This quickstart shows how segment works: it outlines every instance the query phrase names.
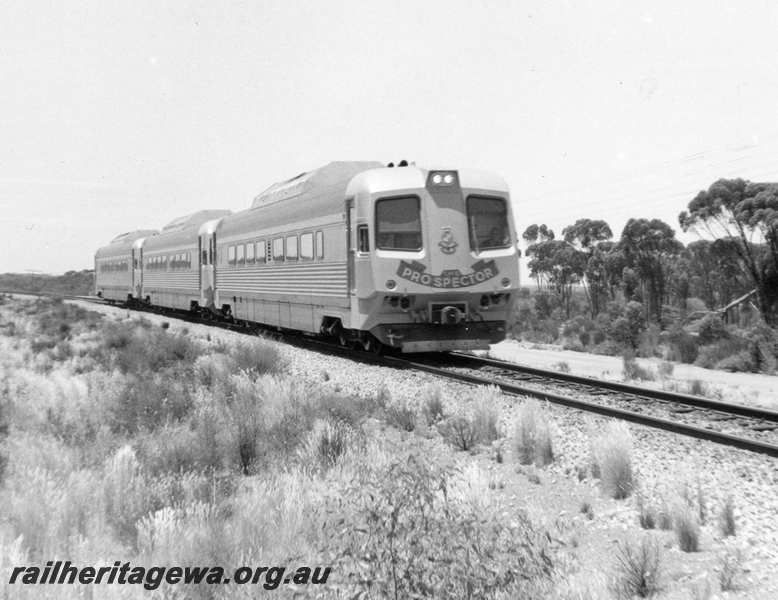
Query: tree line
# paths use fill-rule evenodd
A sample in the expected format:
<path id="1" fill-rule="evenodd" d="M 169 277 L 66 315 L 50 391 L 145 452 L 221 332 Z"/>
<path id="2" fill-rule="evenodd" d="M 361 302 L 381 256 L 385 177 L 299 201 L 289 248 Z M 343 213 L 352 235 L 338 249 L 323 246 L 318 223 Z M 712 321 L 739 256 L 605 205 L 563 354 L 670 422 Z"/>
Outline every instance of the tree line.
<path id="1" fill-rule="evenodd" d="M 530 274 L 539 288 L 553 294 L 569 319 L 571 315 L 574 288 L 582 286 L 592 318 L 603 312 L 609 301 L 641 302 L 644 320 L 663 326 L 666 312 L 670 306 L 686 310 L 687 298 L 701 298 L 709 308 L 722 308 L 735 299 L 753 291 L 757 307 L 765 323 L 773 327 L 778 326 L 778 183 L 755 183 L 740 179 L 720 179 L 696 196 L 678 218 L 681 230 L 694 232 L 700 239 L 685 246 L 676 238 L 674 228 L 660 219 L 631 218 L 616 240 L 607 221 L 583 218 L 564 228 L 559 238 L 546 224 L 532 224 L 521 235 L 527 244 Z"/>

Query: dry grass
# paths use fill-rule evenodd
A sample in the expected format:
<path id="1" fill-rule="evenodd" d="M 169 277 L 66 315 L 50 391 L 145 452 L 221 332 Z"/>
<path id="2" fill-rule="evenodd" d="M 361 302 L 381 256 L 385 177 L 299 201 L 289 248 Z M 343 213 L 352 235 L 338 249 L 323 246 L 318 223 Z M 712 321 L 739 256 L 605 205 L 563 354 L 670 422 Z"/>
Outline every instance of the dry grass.
<path id="1" fill-rule="evenodd" d="M 732 496 L 730 494 L 726 499 L 720 510 L 719 517 L 719 530 L 724 537 L 735 536 L 736 534 L 736 523 L 734 511 L 734 501 Z"/>
<path id="2" fill-rule="evenodd" d="M 617 543 L 615 553 L 615 571 L 613 585 L 613 591 L 618 598 L 629 599 L 636 597 L 645 598 L 653 596 L 661 590 L 662 569 L 662 561 L 661 550 L 657 540 L 645 534 L 639 542 L 623 542 Z"/>
<path id="3" fill-rule="evenodd" d="M 689 506 L 679 506 L 674 510 L 673 519 L 674 529 L 678 543 L 680 549 L 685 552 L 698 552 L 700 548 L 700 524 L 698 516 Z"/>
<path id="4" fill-rule="evenodd" d="M 636 483 L 631 454 L 632 440 L 629 429 L 624 422 L 609 422 L 604 434 L 596 437 L 592 440 L 592 454 L 595 472 L 599 474 L 603 488 L 609 496 L 615 499 L 623 499 L 629 496 L 635 487 Z"/>
<path id="5" fill-rule="evenodd" d="M 390 425 L 404 431 L 411 432 L 415 430 L 417 426 L 417 414 L 415 409 L 407 404 L 396 402 L 392 402 L 386 406 L 385 412 L 387 421 Z"/>
<path id="6" fill-rule="evenodd" d="M 527 400 L 521 408 L 517 421 L 514 426 L 513 443 L 518 461 L 522 464 L 534 464 L 541 467 L 550 464 L 554 459 L 553 447 L 548 419 L 538 402 L 534 400 Z"/>
<path id="7" fill-rule="evenodd" d="M 455 415 L 444 420 L 438 425 L 438 429 L 445 441 L 457 450 L 468 451 L 472 449 L 476 444 L 478 440 L 478 432 L 474 420 L 470 417 L 459 415 Z"/>
<path id="8" fill-rule="evenodd" d="M 522 516 L 507 524 L 490 491 L 502 485 L 484 476 L 456 472 L 435 455 L 436 443 L 405 435 L 403 445 L 389 447 L 385 438 L 374 439 L 371 416 L 381 415 L 389 398 L 355 398 L 304 386 L 266 364 L 266 341 L 238 356 L 224 346 L 180 335 L 145 322 L 73 321 L 64 329 L 57 315 L 41 329 L 36 320 L 46 305 L 29 304 L 21 311 L 11 301 L 0 307 L 0 320 L 13 312 L 14 336 L 0 336 L 0 360 L 2 396 L 9 399 L 0 416 L 9 426 L 1 447 L 8 461 L 0 491 L 0 561 L 3 572 L 8 564 L 34 564 L 60 555 L 83 564 L 101 564 L 105 557 L 121 557 L 136 564 L 283 564 L 299 561 L 338 565 L 342 583 L 354 594 L 381 596 L 388 589 L 405 598 L 440 585 L 438 597 L 534 597 L 527 592 L 537 582 L 548 582 L 551 569 L 546 535 Z M 454 445 L 467 449 L 497 432 L 496 420 L 487 409 L 468 417 L 443 419 L 439 395 L 429 412 Z M 213 588 L 187 588 L 188 599 L 213 598 Z M 57 591 L 61 598 L 76 598 L 84 591 L 76 587 Z M 244 591 L 224 586 L 218 597 L 239 597 Z M 145 590 L 117 590 L 124 597 L 145 597 Z M 174 597 L 182 591 L 162 586 L 159 597 Z M 36 356 L 30 349 L 34 340 L 49 346 Z M 368 587 L 366 574 L 388 587 Z M 323 597 L 336 597 L 338 590 L 318 589 Z M 43 337 L 60 337 L 53 346 Z M 36 598 L 34 589 L 20 597 Z"/>
<path id="9" fill-rule="evenodd" d="M 477 437 L 479 442 L 485 444 L 490 444 L 494 441 L 502 437 L 498 424 L 499 414 L 499 407 L 502 401 L 502 394 L 498 387 L 494 386 L 488 386 L 486 387 L 478 387 L 472 399 L 474 405 L 473 412 L 473 419 Z"/>
<path id="10" fill-rule="evenodd" d="M 743 565 L 745 558 L 743 552 L 739 548 L 729 547 L 724 550 L 719 556 L 717 561 L 719 585 L 722 591 L 729 591 L 737 589 L 738 581 L 743 572 Z"/>
<path id="11" fill-rule="evenodd" d="M 436 385 L 432 386 L 428 386 L 423 393 L 421 402 L 422 412 L 428 427 L 432 427 L 441 421 L 445 418 L 445 413 L 442 398 L 442 392 L 439 386 Z"/>

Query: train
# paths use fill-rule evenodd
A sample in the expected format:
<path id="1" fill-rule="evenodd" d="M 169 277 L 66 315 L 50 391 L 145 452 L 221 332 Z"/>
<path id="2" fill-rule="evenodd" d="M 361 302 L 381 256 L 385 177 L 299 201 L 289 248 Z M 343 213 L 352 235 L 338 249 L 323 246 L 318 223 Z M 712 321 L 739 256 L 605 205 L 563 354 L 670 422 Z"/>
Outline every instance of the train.
<path id="1" fill-rule="evenodd" d="M 403 161 L 397 164 L 337 161 L 273 185 L 255 197 L 250 207 L 243 211 L 204 210 L 178 219 L 159 230 L 141 230 L 121 234 L 95 253 L 95 294 L 111 302 L 191 312 L 210 318 L 334 338 L 341 344 L 376 352 L 388 350 L 405 353 L 484 349 L 504 339 L 519 283 L 518 246 L 510 194 L 504 179 L 493 173 L 471 169 L 423 168 Z"/>

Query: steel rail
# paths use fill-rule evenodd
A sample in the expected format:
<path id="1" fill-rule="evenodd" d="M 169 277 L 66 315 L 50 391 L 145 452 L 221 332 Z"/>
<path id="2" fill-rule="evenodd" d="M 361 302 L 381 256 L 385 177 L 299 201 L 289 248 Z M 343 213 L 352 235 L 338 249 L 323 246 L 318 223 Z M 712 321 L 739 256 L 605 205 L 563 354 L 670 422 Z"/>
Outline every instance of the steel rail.
<path id="1" fill-rule="evenodd" d="M 618 382 L 542 369 L 499 360 L 469 355 L 458 352 L 447 353 L 459 361 L 491 366 L 508 370 L 586 386 L 598 389 L 606 389 L 627 394 L 655 399 L 668 402 L 712 410 L 728 414 L 741 416 L 778 423 L 778 411 L 732 403 L 723 402 L 693 395 L 641 387 Z"/>
<path id="2" fill-rule="evenodd" d="M 474 385 L 495 385 L 509 395 L 525 395 L 553 403 L 631 422 L 695 438 L 718 443 L 778 458 L 778 446 L 750 438 L 744 438 L 712 430 L 662 418 L 559 395 L 548 392 L 469 374 L 457 372 L 416 361 L 395 357 L 385 357 L 386 361 L 401 368 L 407 368 Z"/>

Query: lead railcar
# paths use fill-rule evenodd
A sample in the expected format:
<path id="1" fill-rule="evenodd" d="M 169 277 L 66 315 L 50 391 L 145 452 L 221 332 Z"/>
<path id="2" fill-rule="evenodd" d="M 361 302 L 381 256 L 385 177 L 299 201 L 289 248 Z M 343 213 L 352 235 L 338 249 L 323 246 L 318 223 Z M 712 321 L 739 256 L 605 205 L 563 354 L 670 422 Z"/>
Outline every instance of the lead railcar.
<path id="1" fill-rule="evenodd" d="M 242 321 L 254 322 L 281 328 L 336 336 L 345 344 L 359 344 L 368 349 L 386 346 L 408 352 L 485 348 L 504 338 L 506 323 L 512 309 L 519 276 L 515 232 L 508 189 L 503 180 L 494 174 L 474 170 L 424 169 L 414 166 L 391 168 L 367 162 L 336 162 L 271 187 L 256 198 L 250 209 L 224 217 L 201 236 L 200 245 L 215 252 L 201 252 L 201 281 L 207 282 L 197 307 Z"/>

